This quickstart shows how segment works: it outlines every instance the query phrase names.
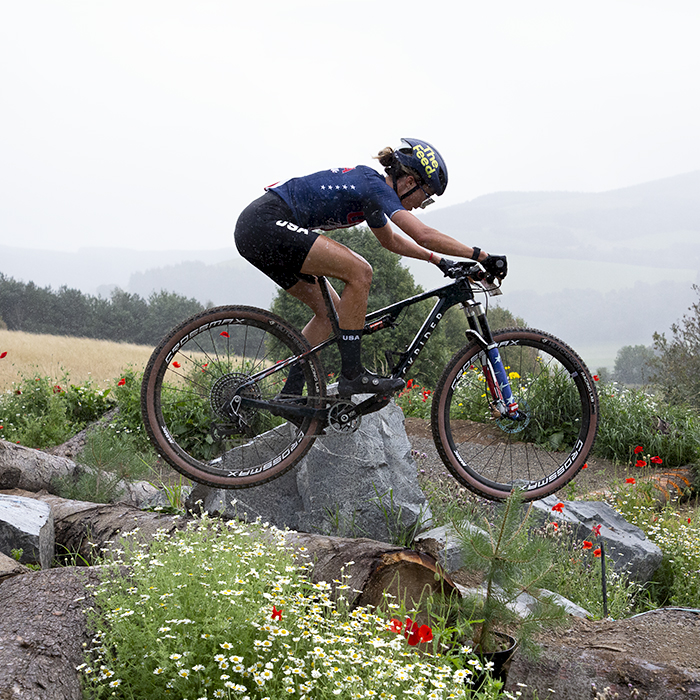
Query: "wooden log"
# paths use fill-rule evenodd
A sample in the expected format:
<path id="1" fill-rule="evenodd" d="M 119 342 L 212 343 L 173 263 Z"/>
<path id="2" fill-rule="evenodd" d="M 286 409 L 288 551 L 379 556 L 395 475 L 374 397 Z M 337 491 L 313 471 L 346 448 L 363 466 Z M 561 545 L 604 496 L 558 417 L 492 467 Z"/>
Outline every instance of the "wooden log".
<path id="1" fill-rule="evenodd" d="M 68 567 L 28 573 L 3 581 L 0 587 L 0 690 L 0 699 L 83 700 L 79 676 L 75 669 L 84 661 L 82 643 L 90 641 L 83 609 L 90 605 L 89 600 L 76 600 L 88 596 L 85 586 L 87 582 L 97 583 L 97 577 L 92 569 Z"/>
<path id="2" fill-rule="evenodd" d="M 310 578 L 315 582 L 325 581 L 332 584 L 337 595 L 340 589 L 351 605 L 380 605 L 386 591 L 410 606 L 429 593 L 448 595 L 455 593 L 457 588 L 431 555 L 364 538 L 345 538 L 287 531 L 284 538 L 294 550 L 297 561 L 314 563 Z M 39 499 L 48 504 L 53 510 L 57 553 L 61 551 L 75 558 L 77 563 L 95 563 L 109 542 L 118 542 L 120 535 L 138 528 L 138 541 L 149 542 L 160 529 L 169 534 L 185 527 L 191 518 L 143 511 L 124 504 L 109 504 L 101 505 L 61 498 L 45 492 L 36 493 L 14 490 L 6 493 Z M 339 584 L 346 584 L 348 588 L 338 589 Z"/>

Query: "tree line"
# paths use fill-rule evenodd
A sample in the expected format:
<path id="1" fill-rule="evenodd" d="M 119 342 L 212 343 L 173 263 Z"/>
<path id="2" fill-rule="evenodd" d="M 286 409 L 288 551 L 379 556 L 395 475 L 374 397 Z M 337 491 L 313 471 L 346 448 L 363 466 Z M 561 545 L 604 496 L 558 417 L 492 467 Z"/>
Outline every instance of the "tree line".
<path id="1" fill-rule="evenodd" d="M 150 345 L 156 345 L 170 329 L 189 316 L 203 310 L 204 306 L 195 299 L 164 291 L 154 292 L 146 299 L 136 294 L 130 294 L 118 288 L 113 291 L 109 298 L 84 294 L 79 290 L 62 285 L 57 291 L 49 287 L 40 288 L 32 282 L 25 283 L 0 273 L 0 326 L 8 329 L 43 334 L 64 335 Z"/>

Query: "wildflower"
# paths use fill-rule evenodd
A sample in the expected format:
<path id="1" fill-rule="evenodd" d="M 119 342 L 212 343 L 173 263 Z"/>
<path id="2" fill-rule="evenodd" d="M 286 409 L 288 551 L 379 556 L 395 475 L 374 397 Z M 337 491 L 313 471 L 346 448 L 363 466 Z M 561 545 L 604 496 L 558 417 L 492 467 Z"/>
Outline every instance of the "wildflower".
<path id="1" fill-rule="evenodd" d="M 661 458 L 658 456 L 653 456 L 655 457 L 651 457 L 650 461 L 655 464 L 661 465 L 663 462 L 662 458 Z"/>
<path id="2" fill-rule="evenodd" d="M 273 610 L 271 615 L 271 619 L 276 620 L 281 620 L 282 618 L 282 612 L 281 608 L 279 611 L 273 604 Z"/>
<path id="3" fill-rule="evenodd" d="M 564 507 L 564 503 L 560 502 L 559 502 L 551 508 L 553 509 L 552 510 L 560 513 L 563 512 Z"/>
<path id="4" fill-rule="evenodd" d="M 158 675 L 164 673 L 164 669 L 161 667 L 156 667 L 158 668 L 154 669 L 153 674 Z"/>
<path id="5" fill-rule="evenodd" d="M 57 384 L 53 388 L 53 393 L 55 394 L 59 394 L 64 392 L 64 391 L 61 386 Z"/>
<path id="6" fill-rule="evenodd" d="M 181 366 L 181 364 L 179 362 L 175 361 L 171 364 L 176 368 L 180 368 Z"/>
<path id="7" fill-rule="evenodd" d="M 582 548 L 585 550 L 591 549 L 593 547 L 593 543 L 587 540 L 584 540 L 582 544 Z"/>
<path id="8" fill-rule="evenodd" d="M 226 331 L 222 331 L 220 334 L 220 336 L 227 338 L 230 338 L 230 336 L 228 332 Z"/>
<path id="9" fill-rule="evenodd" d="M 126 380 L 123 376 L 118 382 L 117 385 L 119 386 L 123 386 L 126 384 Z"/>
<path id="10" fill-rule="evenodd" d="M 595 374 L 597 375 L 593 375 L 593 380 L 597 382 L 600 378 L 599 375 Z"/>
<path id="11" fill-rule="evenodd" d="M 432 629 L 427 625 L 422 625 L 419 627 L 417 623 L 406 617 L 404 636 L 407 638 L 409 645 L 414 646 L 421 642 L 430 642 L 433 638 Z"/>
<path id="12" fill-rule="evenodd" d="M 592 531 L 596 536 L 600 536 L 601 525 L 599 524 L 594 526 L 593 525 Z"/>
<path id="13" fill-rule="evenodd" d="M 2 351 L 4 352 L 0 353 L 0 359 L 2 359 L 6 357 L 7 355 L 7 351 Z"/>
<path id="14" fill-rule="evenodd" d="M 593 551 L 593 555 L 598 558 L 601 557 L 601 548 L 599 547 Z"/>
<path id="15" fill-rule="evenodd" d="M 632 477 L 626 479 L 626 483 L 630 484 L 634 484 L 636 483 L 636 479 Z"/>
<path id="16" fill-rule="evenodd" d="M 582 469 L 586 469 L 588 468 L 588 464 L 586 463 L 585 462 L 582 468 Z"/>
<path id="17" fill-rule="evenodd" d="M 638 467 L 642 467 L 646 466 L 646 461 L 642 459 L 638 459 L 640 460 L 637 460 L 635 466 Z"/>
<path id="18" fill-rule="evenodd" d="M 389 630 L 395 633 L 399 633 L 401 631 L 402 627 L 402 622 L 394 618 L 390 621 Z"/>
<path id="19" fill-rule="evenodd" d="M 639 454 L 642 453 L 644 448 L 641 446 L 639 445 L 634 448 L 634 452 L 635 454 Z"/>

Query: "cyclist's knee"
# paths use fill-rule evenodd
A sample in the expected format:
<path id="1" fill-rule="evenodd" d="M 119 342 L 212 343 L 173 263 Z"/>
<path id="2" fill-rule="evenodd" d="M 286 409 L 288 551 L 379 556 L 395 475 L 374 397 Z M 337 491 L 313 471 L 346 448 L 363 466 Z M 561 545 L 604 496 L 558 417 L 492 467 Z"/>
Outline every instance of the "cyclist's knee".
<path id="1" fill-rule="evenodd" d="M 353 271 L 352 281 L 358 286 L 368 290 L 370 288 L 373 276 L 373 270 L 370 264 L 363 260 L 358 262 Z"/>

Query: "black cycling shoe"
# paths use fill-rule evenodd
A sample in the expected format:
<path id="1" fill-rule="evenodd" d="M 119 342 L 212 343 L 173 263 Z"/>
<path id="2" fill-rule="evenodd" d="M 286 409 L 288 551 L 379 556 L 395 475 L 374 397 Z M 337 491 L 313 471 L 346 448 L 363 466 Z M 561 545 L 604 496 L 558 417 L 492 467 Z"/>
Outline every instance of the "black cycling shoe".
<path id="1" fill-rule="evenodd" d="M 402 378 L 388 377 L 381 377 L 365 369 L 363 372 L 353 379 L 348 379 L 342 373 L 338 383 L 338 393 L 341 398 L 347 398 L 355 394 L 389 394 L 401 389 L 405 386 L 405 382 Z"/>

